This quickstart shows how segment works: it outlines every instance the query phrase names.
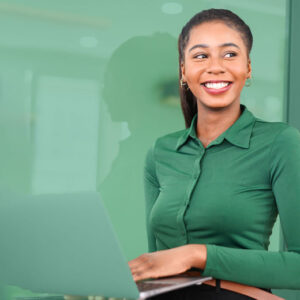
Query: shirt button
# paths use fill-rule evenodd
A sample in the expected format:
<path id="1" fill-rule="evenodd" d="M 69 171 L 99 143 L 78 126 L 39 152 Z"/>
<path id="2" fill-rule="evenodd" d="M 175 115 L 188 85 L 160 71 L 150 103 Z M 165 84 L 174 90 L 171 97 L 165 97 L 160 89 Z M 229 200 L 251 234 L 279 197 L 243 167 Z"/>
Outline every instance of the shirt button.
<path id="1" fill-rule="evenodd" d="M 194 179 L 197 179 L 198 178 L 198 174 L 196 174 L 198 173 L 194 174 L 193 178 L 194 176 Z"/>

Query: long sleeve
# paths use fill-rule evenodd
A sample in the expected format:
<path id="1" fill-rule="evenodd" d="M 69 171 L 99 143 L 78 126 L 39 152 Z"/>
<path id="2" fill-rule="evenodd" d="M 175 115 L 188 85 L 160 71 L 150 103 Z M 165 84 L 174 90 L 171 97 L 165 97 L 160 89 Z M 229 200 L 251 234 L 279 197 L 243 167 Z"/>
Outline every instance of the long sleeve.
<path id="1" fill-rule="evenodd" d="M 146 212 L 146 226 L 147 230 L 148 244 L 149 252 L 157 251 L 156 244 L 154 235 L 149 223 L 150 214 L 153 206 L 159 194 L 159 185 L 156 174 L 154 157 L 153 150 L 154 152 L 153 146 L 147 153 L 145 162 L 144 173 L 144 186 L 145 196 L 146 206 L 145 204 Z"/>
<path id="2" fill-rule="evenodd" d="M 240 249 L 225 247 L 214 245 L 207 245 L 208 256 L 206 266 L 203 275 L 208 275 L 213 277 L 265 288 L 271 288 L 300 289 L 300 235 L 299 231 L 300 227 L 300 136 L 299 131 L 292 127 L 288 126 L 278 134 L 273 143 L 270 153 L 270 180 L 278 211 L 287 248 L 287 251 L 281 252 L 271 252 L 263 250 Z"/>

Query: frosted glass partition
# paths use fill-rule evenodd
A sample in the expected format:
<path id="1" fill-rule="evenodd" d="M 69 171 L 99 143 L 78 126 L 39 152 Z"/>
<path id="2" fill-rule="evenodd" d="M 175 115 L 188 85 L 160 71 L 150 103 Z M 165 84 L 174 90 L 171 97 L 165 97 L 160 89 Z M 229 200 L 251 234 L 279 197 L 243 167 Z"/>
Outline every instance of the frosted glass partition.
<path id="1" fill-rule="evenodd" d="M 184 123 L 180 108 L 178 92 L 178 69 L 177 38 L 183 24 L 198 11 L 212 7 L 231 9 L 242 17 L 251 27 L 254 37 L 254 44 L 252 54 L 253 81 L 251 87 L 244 89 L 242 100 L 252 112 L 263 119 L 281 121 L 284 115 L 285 99 L 287 27 L 286 0 L 263 0 L 241 1 L 234 0 L 146 1 L 120 1 L 75 0 L 71 3 L 67 0 L 42 1 L 34 0 L 9 0 L 0 2 L 0 134 L 1 138 L 0 157 L 0 188 L 26 194 L 44 194 L 89 191 L 99 191 L 105 203 L 126 256 L 131 259 L 147 250 L 145 226 L 143 184 L 143 165 L 146 151 L 158 136 L 184 128 Z M 31 295 L 31 293 L 14 287 L 3 286 L 0 291 L 0 299 L 14 299 L 13 297 Z M 271 249 L 278 249 L 278 224 L 271 242 Z"/>

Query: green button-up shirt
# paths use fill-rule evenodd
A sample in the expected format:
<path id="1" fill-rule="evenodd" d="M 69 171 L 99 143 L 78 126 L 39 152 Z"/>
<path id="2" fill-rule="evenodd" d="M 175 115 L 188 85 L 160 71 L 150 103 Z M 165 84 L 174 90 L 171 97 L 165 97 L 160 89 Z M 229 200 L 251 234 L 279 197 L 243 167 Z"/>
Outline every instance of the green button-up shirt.
<path id="1" fill-rule="evenodd" d="M 194 118 L 190 128 L 158 138 L 152 148 L 148 151 L 145 168 L 145 191 L 147 224 L 149 251 L 161 250 L 194 243 L 207 245 L 207 262 L 203 275 L 266 288 L 289 288 L 300 289 L 300 135 L 298 130 L 282 122 L 266 122 L 255 117 L 245 106 L 241 105 L 242 113 L 237 121 L 204 149 L 196 134 L 197 114 Z M 271 232 L 278 213 L 280 218 L 288 250 L 284 252 L 267 252 Z"/>

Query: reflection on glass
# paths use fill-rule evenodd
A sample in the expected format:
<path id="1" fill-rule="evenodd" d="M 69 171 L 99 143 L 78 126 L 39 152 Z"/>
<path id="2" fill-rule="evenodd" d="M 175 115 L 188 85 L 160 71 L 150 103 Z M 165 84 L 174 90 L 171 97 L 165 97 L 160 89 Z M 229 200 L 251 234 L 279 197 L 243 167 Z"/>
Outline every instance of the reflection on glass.
<path id="1" fill-rule="evenodd" d="M 155 138 L 163 133 L 179 129 L 179 124 L 183 123 L 179 108 L 179 98 L 174 92 L 177 88 L 176 72 L 177 68 L 176 47 L 176 40 L 168 34 L 157 33 L 151 36 L 136 37 L 130 39 L 121 45 L 113 54 L 106 67 L 104 78 L 103 99 L 107 105 L 109 113 L 113 122 L 127 122 L 130 135 L 125 140 L 122 136 L 117 137 L 112 135 L 108 137 L 114 139 L 119 138 L 119 144 L 117 156 L 115 156 L 109 173 L 99 186 L 100 190 L 114 223 L 125 252 L 131 257 L 137 256 L 146 250 L 146 242 L 145 231 L 135 229 L 144 227 L 143 188 L 143 165 L 145 154 Z M 105 160 L 112 161 L 108 151 Z M 98 169 L 101 174 L 101 162 Z"/>

